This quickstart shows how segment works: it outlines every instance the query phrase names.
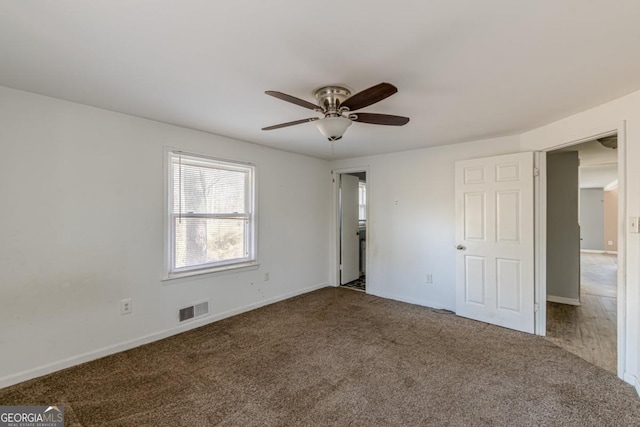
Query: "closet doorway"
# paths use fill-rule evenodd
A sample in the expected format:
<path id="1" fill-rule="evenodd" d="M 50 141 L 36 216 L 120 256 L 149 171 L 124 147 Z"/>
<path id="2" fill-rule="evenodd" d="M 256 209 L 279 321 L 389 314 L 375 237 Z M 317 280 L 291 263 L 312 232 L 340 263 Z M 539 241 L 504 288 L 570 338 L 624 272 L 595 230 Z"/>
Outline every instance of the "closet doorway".
<path id="1" fill-rule="evenodd" d="M 341 173 L 337 174 L 338 184 L 338 231 L 339 249 L 338 253 L 339 279 L 339 286 L 366 292 L 367 210 L 367 171 L 358 171 Z"/>

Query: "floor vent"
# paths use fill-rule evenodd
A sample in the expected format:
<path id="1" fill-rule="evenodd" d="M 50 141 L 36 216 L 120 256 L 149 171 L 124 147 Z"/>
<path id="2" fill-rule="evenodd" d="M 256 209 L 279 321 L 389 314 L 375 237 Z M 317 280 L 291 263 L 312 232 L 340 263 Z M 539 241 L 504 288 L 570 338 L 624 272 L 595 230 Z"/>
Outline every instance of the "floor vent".
<path id="1" fill-rule="evenodd" d="M 186 321 L 209 314 L 209 304 L 208 300 L 203 302 L 199 303 L 179 309 L 179 321 L 182 322 Z"/>

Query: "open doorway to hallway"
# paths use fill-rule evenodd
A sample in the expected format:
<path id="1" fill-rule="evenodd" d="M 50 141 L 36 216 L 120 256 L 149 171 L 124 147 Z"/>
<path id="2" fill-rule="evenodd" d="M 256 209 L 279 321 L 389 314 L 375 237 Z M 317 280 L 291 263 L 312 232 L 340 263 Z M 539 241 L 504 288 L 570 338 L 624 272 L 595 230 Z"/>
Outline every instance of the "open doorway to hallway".
<path id="1" fill-rule="evenodd" d="M 594 364 L 617 375 L 617 238 L 618 234 L 617 161 L 617 138 L 613 135 L 547 153 L 547 339 Z"/>
<path id="2" fill-rule="evenodd" d="M 366 171 L 339 173 L 339 237 L 340 257 L 339 261 L 340 285 L 344 287 L 362 291 L 366 291 L 366 248 L 367 214 L 367 176 Z"/>

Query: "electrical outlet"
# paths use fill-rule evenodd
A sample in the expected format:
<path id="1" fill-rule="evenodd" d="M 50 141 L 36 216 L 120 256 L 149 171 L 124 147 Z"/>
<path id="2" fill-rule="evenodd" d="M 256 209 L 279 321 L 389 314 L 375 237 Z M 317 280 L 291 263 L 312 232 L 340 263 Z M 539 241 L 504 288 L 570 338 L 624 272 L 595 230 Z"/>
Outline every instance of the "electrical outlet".
<path id="1" fill-rule="evenodd" d="M 426 283 L 428 284 L 432 284 L 433 282 L 433 277 L 431 273 L 428 273 L 426 276 Z"/>
<path id="2" fill-rule="evenodd" d="M 266 272 L 264 275 L 264 281 L 269 281 L 270 278 L 269 273 L 270 272 Z"/>
<path id="3" fill-rule="evenodd" d="M 130 314 L 131 314 L 133 310 L 132 299 L 128 298 L 130 299 L 125 299 L 121 300 L 120 311 L 121 315 Z"/>
<path id="4" fill-rule="evenodd" d="M 613 246 L 613 241 L 609 240 L 608 243 L 609 246 Z"/>

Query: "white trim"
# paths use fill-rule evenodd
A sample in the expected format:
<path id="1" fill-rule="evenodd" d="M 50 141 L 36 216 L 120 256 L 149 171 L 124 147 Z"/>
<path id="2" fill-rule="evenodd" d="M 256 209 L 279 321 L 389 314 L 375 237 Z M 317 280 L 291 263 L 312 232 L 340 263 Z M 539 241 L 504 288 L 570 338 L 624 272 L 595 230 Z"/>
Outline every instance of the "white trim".
<path id="1" fill-rule="evenodd" d="M 194 276 L 198 276 L 199 278 L 224 274 L 235 272 L 255 270 L 259 268 L 260 264 L 256 262 L 250 261 L 234 264 L 228 264 L 216 267 L 172 273 L 170 275 L 166 275 L 161 278 L 161 282 L 170 282 L 175 280 Z"/>
<path id="2" fill-rule="evenodd" d="M 615 251 L 597 250 L 581 249 L 580 252 L 582 253 L 586 253 L 605 254 L 616 254 L 619 252 Z"/>
<path id="3" fill-rule="evenodd" d="M 626 371 L 626 359 L 627 341 L 626 337 L 627 329 L 627 314 L 626 310 L 627 294 L 626 269 L 627 243 L 626 226 L 627 206 L 626 183 L 627 179 L 626 174 L 627 167 L 626 144 L 626 120 L 620 123 L 617 131 L 618 141 L 618 237 L 617 272 L 618 289 L 617 300 L 617 357 L 618 355 L 617 365 L 618 377 L 623 378 Z"/>
<path id="4" fill-rule="evenodd" d="M 370 186 L 371 178 L 370 171 L 368 165 L 338 169 L 331 170 L 333 182 L 333 213 L 332 217 L 334 234 L 333 233 L 334 242 L 333 247 L 335 252 L 331 258 L 330 269 L 330 276 L 333 280 L 332 286 L 339 286 L 340 282 L 340 199 L 340 175 L 346 173 L 351 173 L 364 172 L 366 175 L 366 215 L 367 221 L 365 243 L 365 265 L 368 273 L 370 270 L 370 253 L 369 249 L 371 216 L 370 218 L 371 194 Z M 367 280 L 369 281 L 370 276 L 367 272 Z M 366 288 L 364 292 L 369 293 Z"/>
<path id="5" fill-rule="evenodd" d="M 627 321 L 626 303 L 627 299 L 626 266 L 627 241 L 626 230 L 627 203 L 626 190 L 626 120 L 622 120 L 615 126 L 584 132 L 565 143 L 543 149 L 544 153 L 590 141 L 594 139 L 617 134 L 618 138 L 618 247 L 617 257 L 618 271 L 617 318 L 617 367 L 618 377 L 634 385 L 635 379 L 631 381 L 625 376 L 626 366 L 627 329 L 626 325 Z M 541 288 L 546 289 L 546 265 L 539 263 L 539 277 Z M 546 238 L 543 234 L 535 236 L 539 239 L 538 244 L 546 246 Z M 536 210 L 536 214 L 546 219 L 546 210 Z M 540 175 L 546 176 L 546 169 L 540 168 Z M 544 305 L 539 303 L 541 309 Z"/>
<path id="6" fill-rule="evenodd" d="M 600 126 L 589 131 L 581 132 L 577 135 L 566 139 L 564 143 L 542 149 L 545 152 L 555 151 L 564 148 L 569 147 L 583 143 L 592 141 L 596 139 L 602 138 L 619 134 L 620 128 L 620 123 L 618 127 L 610 126 Z"/>
<path id="7" fill-rule="evenodd" d="M 541 216 L 541 211 L 546 213 L 547 205 L 547 196 L 546 153 L 542 152 L 534 152 L 534 167 L 539 171 L 534 177 L 534 291 L 534 301 L 537 309 L 534 314 L 535 318 L 535 334 L 541 336 L 546 336 L 547 295 L 546 282 L 546 254 L 547 250 L 546 237 L 546 214 Z"/>
<path id="8" fill-rule="evenodd" d="M 284 300 L 306 293 L 314 291 L 328 286 L 325 282 L 265 300 L 216 314 L 210 314 L 194 321 L 183 323 L 172 328 L 116 344 L 44 365 L 0 378 L 0 389 L 25 381 L 84 363 L 156 341 L 233 316 Z"/>
<path id="9" fill-rule="evenodd" d="M 164 206 L 164 264 L 162 281 L 168 281 L 173 279 L 233 270 L 241 270 L 258 266 L 258 247 L 257 182 L 257 167 L 255 163 L 239 160 L 218 158 L 206 154 L 183 151 L 177 148 L 164 146 L 163 151 L 164 162 L 163 173 L 164 194 L 163 198 Z M 196 215 L 185 213 L 184 217 L 214 218 L 245 217 L 248 223 L 245 228 L 245 245 L 248 249 L 248 253 L 245 257 L 234 260 L 227 260 L 196 266 L 174 268 L 175 260 L 174 246 L 176 214 L 173 210 L 173 194 L 172 173 L 176 156 L 192 163 L 208 167 L 245 173 L 245 213 L 221 213 Z"/>
<path id="10" fill-rule="evenodd" d="M 564 297 L 560 297 L 551 295 L 547 295 L 546 301 L 551 302 L 552 302 L 577 306 L 581 306 L 581 303 L 579 299 L 568 298 Z"/>
<path id="11" fill-rule="evenodd" d="M 411 298 L 411 299 L 400 297 L 395 295 L 389 294 L 382 292 L 371 291 L 367 291 L 368 294 L 376 296 L 383 298 L 402 302 L 414 305 L 417 305 L 435 309 L 442 309 L 450 311 L 455 315 L 455 307 L 444 305 L 431 301 Z"/>

